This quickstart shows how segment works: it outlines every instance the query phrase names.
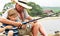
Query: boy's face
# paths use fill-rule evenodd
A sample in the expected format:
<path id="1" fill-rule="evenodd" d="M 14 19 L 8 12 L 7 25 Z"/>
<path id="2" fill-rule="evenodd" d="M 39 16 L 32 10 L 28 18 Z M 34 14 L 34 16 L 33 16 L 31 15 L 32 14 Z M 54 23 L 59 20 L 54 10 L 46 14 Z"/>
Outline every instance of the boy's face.
<path id="1" fill-rule="evenodd" d="M 17 19 L 18 14 L 16 10 L 14 9 L 12 9 L 8 11 L 8 19 L 13 20 L 11 21 L 16 21 Z"/>
<path id="2" fill-rule="evenodd" d="M 13 21 L 16 21 L 17 20 L 17 16 L 9 16 L 9 19 Z"/>

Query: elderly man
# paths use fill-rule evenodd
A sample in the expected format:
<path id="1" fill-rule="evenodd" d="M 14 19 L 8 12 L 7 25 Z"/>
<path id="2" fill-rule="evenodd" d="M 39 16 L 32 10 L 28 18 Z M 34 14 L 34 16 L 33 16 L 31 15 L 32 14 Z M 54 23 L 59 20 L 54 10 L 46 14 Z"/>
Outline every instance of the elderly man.
<path id="1" fill-rule="evenodd" d="M 32 9 L 32 7 L 26 5 L 27 3 L 21 0 L 14 0 L 12 1 L 16 2 L 15 8 L 14 9 L 18 12 L 19 16 L 19 17 L 22 21 L 23 22 L 25 19 L 32 20 L 32 17 L 29 15 L 28 14 L 26 10 L 25 9 L 25 8 Z M 35 24 L 34 21 L 31 25 L 32 32 L 33 36 L 37 36 L 39 30 L 43 35 L 44 36 L 46 36 L 46 34 L 44 30 L 41 25 L 38 25 L 37 21 Z M 3 19 L 7 17 L 8 13 L 9 12 L 5 12 L 3 15 L 3 16 L 4 18 L 1 17 L 0 18 L 0 22 L 8 24 L 15 26 L 20 27 L 21 25 L 24 27 L 21 28 L 25 28 L 25 25 L 22 25 L 23 24 L 20 22 L 16 22 L 5 19 Z"/>

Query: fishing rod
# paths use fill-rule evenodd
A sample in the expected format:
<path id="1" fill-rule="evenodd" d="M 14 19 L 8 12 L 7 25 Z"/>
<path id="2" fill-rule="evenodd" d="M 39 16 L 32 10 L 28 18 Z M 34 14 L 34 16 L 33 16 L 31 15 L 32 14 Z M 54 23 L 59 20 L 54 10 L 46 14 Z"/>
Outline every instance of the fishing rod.
<path id="1" fill-rule="evenodd" d="M 26 24 L 30 22 L 36 21 L 43 18 L 53 16 L 51 15 L 59 14 L 60 12 L 56 13 L 43 17 L 31 20 L 30 20 L 27 22 L 22 22 L 22 24 Z"/>
<path id="2" fill-rule="evenodd" d="M 59 14 L 60 12 L 57 12 L 59 13 L 55 13 L 44 17 L 42 17 L 35 19 L 30 20 L 26 22 L 22 22 L 23 25 L 26 25 L 27 23 L 36 21 L 46 17 L 51 17 L 52 15 Z M 19 27 L 19 29 L 22 29 L 22 27 Z"/>
<path id="3" fill-rule="evenodd" d="M 27 23 L 36 21 L 46 17 L 49 17 L 56 14 L 59 14 L 60 12 L 57 12 L 59 13 L 55 13 L 44 17 L 42 17 L 35 19 L 30 20 L 26 22 L 22 22 L 23 25 L 27 24 Z M 22 27 L 17 28 L 20 29 L 22 29 Z M 8 30 L 7 28 L 6 30 Z"/>
<path id="4" fill-rule="evenodd" d="M 26 24 L 30 22 L 32 22 L 43 18 L 38 18 L 36 19 L 30 20 L 27 22 L 22 22 L 22 24 Z"/>

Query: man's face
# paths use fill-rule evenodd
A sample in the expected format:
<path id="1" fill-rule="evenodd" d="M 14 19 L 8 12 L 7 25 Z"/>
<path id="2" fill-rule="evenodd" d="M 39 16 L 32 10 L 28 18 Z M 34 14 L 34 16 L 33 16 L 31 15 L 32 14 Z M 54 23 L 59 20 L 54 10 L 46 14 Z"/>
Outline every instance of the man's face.
<path id="1" fill-rule="evenodd" d="M 24 11 L 24 7 L 23 7 L 18 4 L 16 4 L 16 7 L 17 11 L 22 12 Z"/>

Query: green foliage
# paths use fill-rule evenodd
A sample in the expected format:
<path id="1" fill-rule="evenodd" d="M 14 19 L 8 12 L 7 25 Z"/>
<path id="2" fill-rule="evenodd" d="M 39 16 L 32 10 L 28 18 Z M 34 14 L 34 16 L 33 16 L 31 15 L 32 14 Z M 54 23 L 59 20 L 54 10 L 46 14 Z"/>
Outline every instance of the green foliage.
<path id="1" fill-rule="evenodd" d="M 55 12 L 53 13 L 57 13 L 60 9 L 60 7 L 41 7 L 45 10 L 45 9 L 52 10 Z"/>
<path id="2" fill-rule="evenodd" d="M 58 11 L 57 12 L 56 16 L 60 16 L 60 10 Z"/>
<path id="3" fill-rule="evenodd" d="M 42 16 L 43 15 L 42 8 L 38 5 L 33 2 L 30 2 L 27 4 L 33 8 L 29 10 L 30 9 L 27 9 L 28 13 L 32 16 Z"/>
<path id="4" fill-rule="evenodd" d="M 60 7 L 43 7 L 42 6 L 43 10 L 49 9 L 47 10 L 53 10 L 54 13 L 57 13 L 51 16 L 59 16 L 60 14 Z"/>
<path id="5" fill-rule="evenodd" d="M 59 13 L 60 11 L 60 10 L 58 11 Z"/>
<path id="6" fill-rule="evenodd" d="M 0 12 L 0 15 L 2 15 L 2 12 Z"/>
<path id="7" fill-rule="evenodd" d="M 14 3 L 12 2 L 8 2 L 10 3 L 5 4 L 3 8 L 3 12 L 4 12 L 8 9 L 14 7 Z"/>
<path id="8" fill-rule="evenodd" d="M 43 17 L 47 15 L 45 14 L 43 14 L 42 8 L 40 6 L 33 2 L 30 2 L 27 4 L 33 8 L 29 10 L 30 9 L 27 9 L 28 13 L 32 16 L 42 16 Z M 4 12 L 8 9 L 14 7 L 16 5 L 12 2 L 10 2 L 4 5 L 3 12 Z"/>

